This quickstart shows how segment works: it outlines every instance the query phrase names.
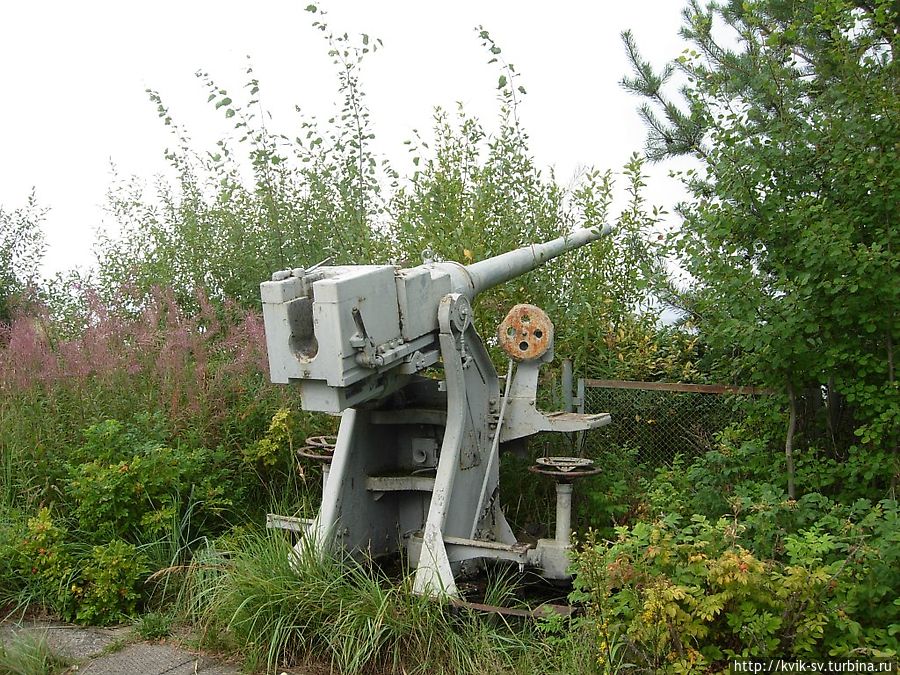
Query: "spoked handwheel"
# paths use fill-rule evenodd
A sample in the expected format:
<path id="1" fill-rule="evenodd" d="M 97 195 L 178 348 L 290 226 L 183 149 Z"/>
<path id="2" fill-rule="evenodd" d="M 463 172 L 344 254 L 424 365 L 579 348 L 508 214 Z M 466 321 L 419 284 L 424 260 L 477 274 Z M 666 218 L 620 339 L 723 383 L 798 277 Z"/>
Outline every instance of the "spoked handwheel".
<path id="1" fill-rule="evenodd" d="M 560 482 L 571 482 L 578 478 L 596 475 L 600 473 L 601 469 L 595 466 L 593 460 L 585 458 L 571 457 L 540 457 L 536 459 L 536 464 L 529 467 L 529 471 L 541 475 L 549 476 Z"/>
<path id="2" fill-rule="evenodd" d="M 313 436 L 306 439 L 306 444 L 297 450 L 297 455 L 304 458 L 328 463 L 332 462 L 333 454 L 336 446 L 337 436 Z"/>

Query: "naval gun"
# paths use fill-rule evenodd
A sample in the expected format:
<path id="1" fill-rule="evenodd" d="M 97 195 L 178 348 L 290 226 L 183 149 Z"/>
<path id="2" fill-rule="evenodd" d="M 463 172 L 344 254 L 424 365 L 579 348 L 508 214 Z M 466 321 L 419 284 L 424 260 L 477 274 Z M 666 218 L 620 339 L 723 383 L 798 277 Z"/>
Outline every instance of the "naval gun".
<path id="1" fill-rule="evenodd" d="M 298 385 L 303 409 L 341 415 L 339 430 L 332 449 L 317 437 L 313 455 L 329 462 L 319 514 L 311 520 L 269 514 L 268 526 L 294 530 L 302 535 L 295 550 L 311 545 L 319 551 L 334 545 L 354 554 L 377 556 L 401 552 L 415 569 L 415 592 L 437 596 L 457 596 L 456 576 L 490 559 L 512 561 L 552 580 L 567 579 L 571 480 L 584 468 L 579 461 L 551 465 L 546 475 L 563 474 L 557 485 L 556 537 L 531 544 L 518 542 L 503 514 L 499 494 L 499 446 L 545 431 L 577 432 L 609 424 L 609 414 L 545 413 L 536 408 L 538 369 L 553 358 L 553 325 L 540 308 L 518 304 L 499 327 L 498 340 L 511 359 L 502 395 L 499 376 L 473 323 L 472 302 L 479 293 L 528 272 L 561 255 L 599 239 L 612 229 L 607 227 L 577 230 L 548 242 L 526 246 L 470 265 L 426 259 L 422 265 L 405 270 L 392 265 L 323 265 L 279 271 L 260 285 L 271 381 Z M 443 379 L 424 376 L 423 371 L 443 368 Z"/>

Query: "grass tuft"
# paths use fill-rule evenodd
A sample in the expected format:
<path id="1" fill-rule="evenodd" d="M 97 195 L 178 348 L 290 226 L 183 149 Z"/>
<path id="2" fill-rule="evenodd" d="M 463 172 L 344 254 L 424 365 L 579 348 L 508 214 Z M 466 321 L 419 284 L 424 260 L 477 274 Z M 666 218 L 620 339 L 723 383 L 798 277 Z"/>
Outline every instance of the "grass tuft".
<path id="1" fill-rule="evenodd" d="M 0 675 L 51 675 L 59 672 L 70 665 L 69 661 L 53 653 L 50 649 L 45 635 L 36 635 L 29 631 L 21 631 L 4 645 L 0 645 Z"/>
<path id="2" fill-rule="evenodd" d="M 138 635 L 145 640 L 159 640 L 168 637 L 172 633 L 175 621 L 173 614 L 158 612 L 153 612 L 144 615 L 135 625 L 134 628 Z"/>

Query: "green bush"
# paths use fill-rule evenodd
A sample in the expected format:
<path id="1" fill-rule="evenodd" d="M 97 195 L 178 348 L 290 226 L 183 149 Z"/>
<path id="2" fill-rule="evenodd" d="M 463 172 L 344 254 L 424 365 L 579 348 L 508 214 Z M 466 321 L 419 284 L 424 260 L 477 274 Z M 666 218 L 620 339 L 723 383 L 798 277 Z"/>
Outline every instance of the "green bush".
<path id="1" fill-rule="evenodd" d="M 48 507 L 42 507 L 35 516 L 28 519 L 21 545 L 16 552 L 18 581 L 16 590 L 25 592 L 25 597 L 50 607 L 63 614 L 71 612 L 72 603 L 67 587 L 76 562 L 72 547 L 67 540 L 67 529 L 56 524 Z"/>
<path id="2" fill-rule="evenodd" d="M 12 558 L 15 562 L 3 571 L 11 577 L 0 580 L 9 590 L 5 599 L 41 604 L 51 609 L 64 619 L 74 619 L 81 623 L 103 625 L 114 622 L 135 611 L 141 596 L 138 587 L 148 571 L 145 556 L 132 544 L 117 540 L 85 550 L 77 544 L 69 541 L 71 534 L 55 522 L 49 508 L 42 507 L 35 516 L 29 519 L 19 547 Z"/>
<path id="3" fill-rule="evenodd" d="M 604 452 L 597 464 L 603 467 L 602 473 L 588 480 L 581 481 L 577 488 L 577 496 L 574 513 L 576 526 L 586 529 L 590 527 L 600 532 L 612 534 L 614 526 L 628 522 L 639 507 L 640 479 L 643 469 L 639 462 L 636 449 L 624 447 L 615 452 Z"/>
<path id="4" fill-rule="evenodd" d="M 256 442 L 245 447 L 242 454 L 244 461 L 252 467 L 260 467 L 267 472 L 277 467 L 286 470 L 293 464 L 293 457 L 294 443 L 298 425 L 297 414 L 293 411 L 286 408 L 280 408 L 274 414 L 265 435 Z"/>
<path id="5" fill-rule="evenodd" d="M 72 512 L 82 531 L 95 540 L 123 537 L 135 541 L 147 540 L 158 535 L 171 525 L 173 519 L 180 519 L 185 509 L 194 505 L 195 527 L 203 523 L 201 516 L 214 518 L 232 505 L 234 496 L 240 497 L 240 488 L 237 484 L 235 466 L 223 449 L 187 448 L 180 449 L 159 445 L 145 445 L 132 449 L 136 453 L 116 461 L 91 461 L 71 467 L 66 496 L 73 502 Z"/>
<path id="6" fill-rule="evenodd" d="M 78 604 L 76 619 L 79 623 L 94 625 L 106 625 L 117 622 L 134 614 L 141 598 L 139 585 L 148 571 L 146 560 L 134 545 L 120 540 L 114 540 L 105 545 L 95 546 L 81 571 L 79 581 L 71 587 Z"/>
<path id="7" fill-rule="evenodd" d="M 867 453 L 854 447 L 846 459 L 839 461 L 813 448 L 796 453 L 799 496 L 792 500 L 784 488 L 785 465 L 783 456 L 772 448 L 769 434 L 754 427 L 758 422 L 750 421 L 728 428 L 719 435 L 716 448 L 689 462 L 678 456 L 671 465 L 658 468 L 654 476 L 640 480 L 641 515 L 650 521 L 672 512 L 688 518 L 691 514 L 701 514 L 713 521 L 725 515 L 739 517 L 744 529 L 743 538 L 748 548 L 762 559 L 783 557 L 785 536 L 817 525 L 828 531 L 840 531 L 846 521 L 859 522 L 878 499 L 890 493 L 884 485 L 896 460 L 886 452 Z"/>
<path id="8" fill-rule="evenodd" d="M 900 544 L 897 502 L 885 500 L 856 520 L 848 520 L 843 528 L 826 530 L 818 526 L 784 536 L 785 561 L 763 560 L 749 551 L 743 538 L 746 529 L 736 516 L 712 521 L 698 514 L 686 520 L 673 513 L 652 523 L 639 523 L 631 528 L 619 528 L 615 542 L 603 542 L 591 537 L 576 555 L 576 590 L 572 597 L 587 602 L 601 638 L 598 658 L 607 663 L 613 636 L 625 643 L 629 660 L 658 672 L 705 672 L 709 667 L 738 656 L 770 656 L 774 654 L 802 656 L 890 655 L 897 654 L 900 611 L 894 601 L 900 589 L 900 575 L 896 574 Z"/>

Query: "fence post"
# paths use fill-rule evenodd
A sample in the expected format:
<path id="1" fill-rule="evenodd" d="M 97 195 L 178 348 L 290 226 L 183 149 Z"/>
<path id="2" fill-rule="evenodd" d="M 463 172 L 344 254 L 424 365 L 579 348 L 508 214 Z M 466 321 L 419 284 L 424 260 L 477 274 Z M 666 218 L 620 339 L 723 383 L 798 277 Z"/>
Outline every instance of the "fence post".
<path id="1" fill-rule="evenodd" d="M 582 377 L 577 380 L 577 395 L 574 402 L 578 413 L 585 413 L 585 379 Z M 581 431 L 576 433 L 573 439 L 574 447 L 578 450 L 577 455 L 584 458 L 585 438 L 586 431 Z"/>
<path id="2" fill-rule="evenodd" d="M 562 369 L 561 380 L 563 399 L 563 408 L 565 412 L 574 412 L 573 375 L 573 364 L 570 358 L 565 358 L 562 362 Z"/>

